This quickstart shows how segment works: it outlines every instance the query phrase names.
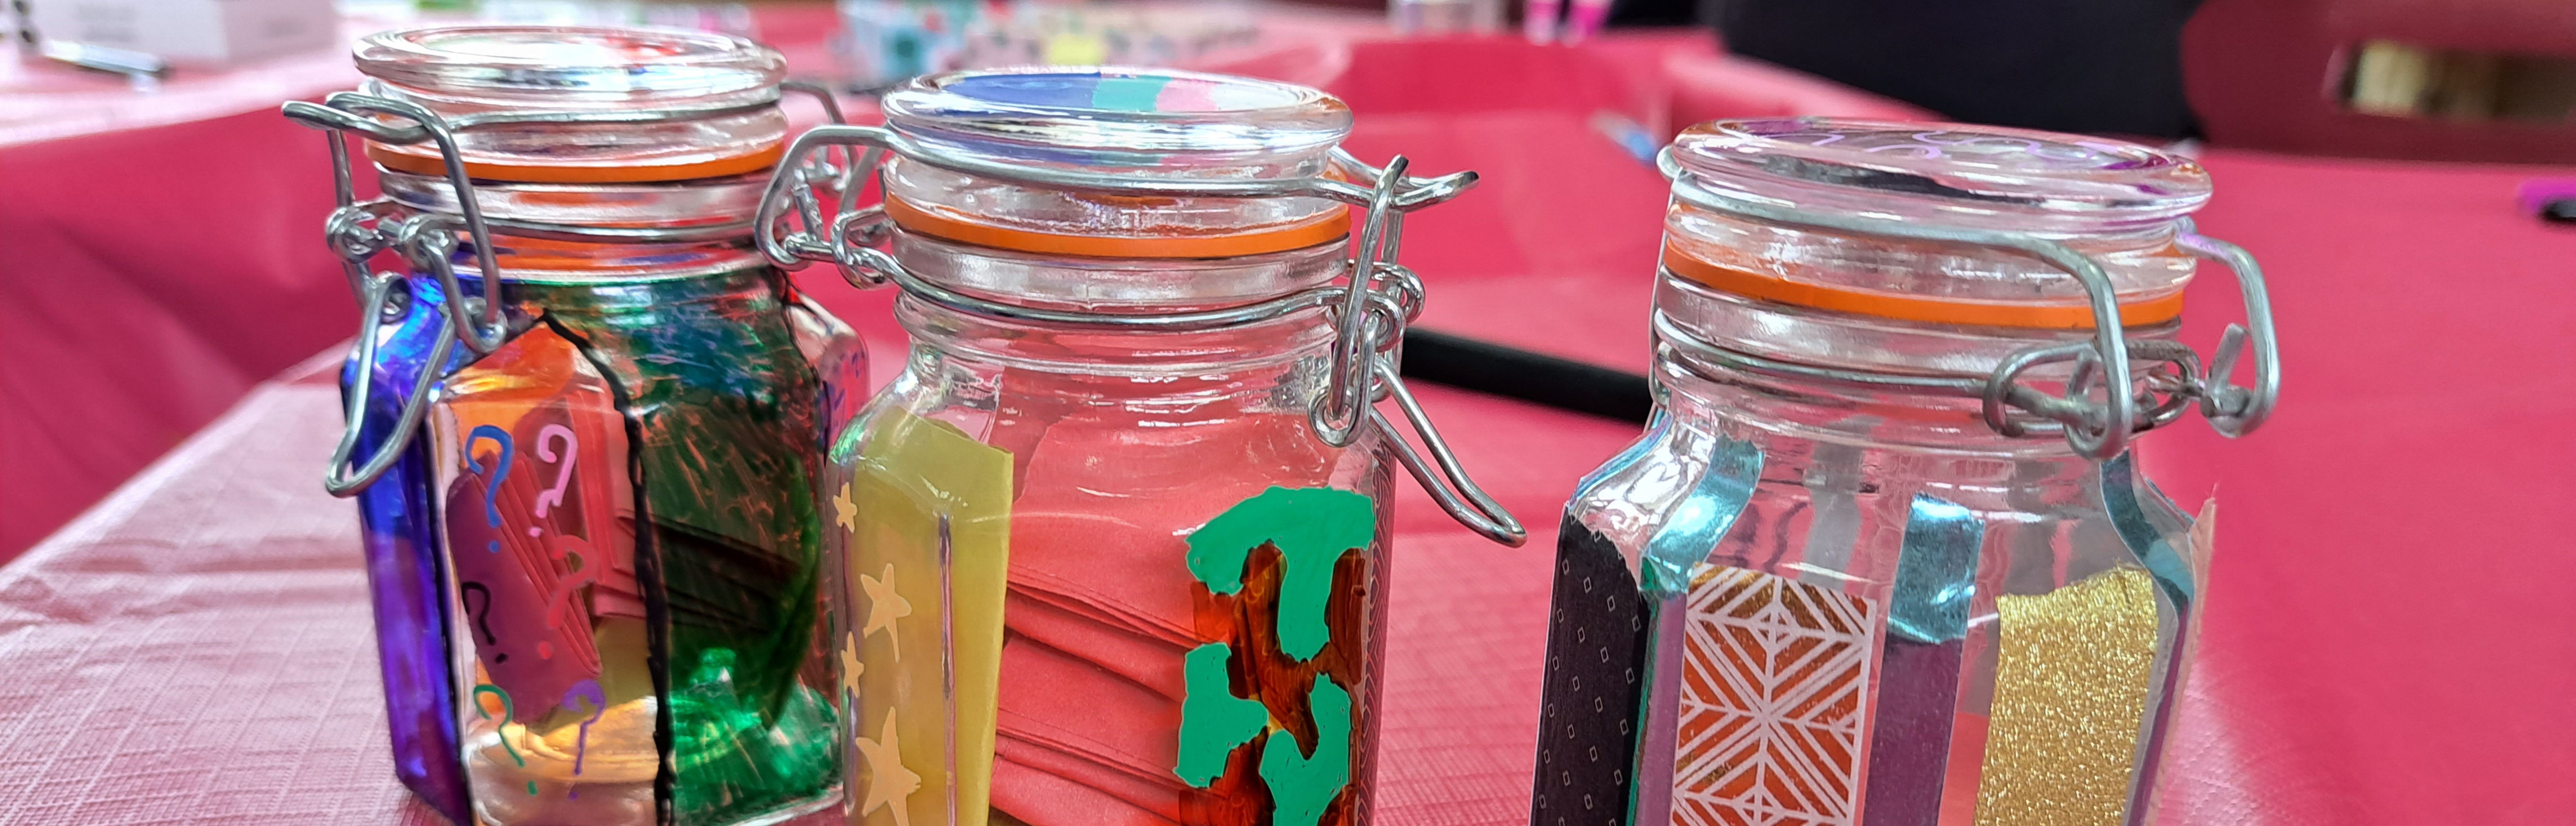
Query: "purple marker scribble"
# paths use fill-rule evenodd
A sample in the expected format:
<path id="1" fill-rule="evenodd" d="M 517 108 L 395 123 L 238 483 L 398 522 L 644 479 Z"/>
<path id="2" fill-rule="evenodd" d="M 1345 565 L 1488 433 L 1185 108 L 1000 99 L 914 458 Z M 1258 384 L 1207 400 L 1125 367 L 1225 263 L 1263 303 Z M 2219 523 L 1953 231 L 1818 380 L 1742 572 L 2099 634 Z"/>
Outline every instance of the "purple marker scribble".
<path id="1" fill-rule="evenodd" d="M 1911 154 L 1915 157 L 1928 159 L 1945 157 L 1943 150 L 1936 146 L 1921 144 L 1888 144 L 1869 148 L 1863 151 L 1873 154 L 1892 152 L 1902 152 Z"/>
<path id="2" fill-rule="evenodd" d="M 570 686 L 563 696 L 561 704 L 578 708 L 573 705 L 576 699 L 586 699 L 593 707 L 592 714 L 578 725 L 575 762 L 572 771 L 572 776 L 579 777 L 583 772 L 588 729 L 604 715 L 605 707 L 604 691 L 595 680 L 585 679 Z M 578 784 L 568 784 L 567 799 L 578 799 Z"/>

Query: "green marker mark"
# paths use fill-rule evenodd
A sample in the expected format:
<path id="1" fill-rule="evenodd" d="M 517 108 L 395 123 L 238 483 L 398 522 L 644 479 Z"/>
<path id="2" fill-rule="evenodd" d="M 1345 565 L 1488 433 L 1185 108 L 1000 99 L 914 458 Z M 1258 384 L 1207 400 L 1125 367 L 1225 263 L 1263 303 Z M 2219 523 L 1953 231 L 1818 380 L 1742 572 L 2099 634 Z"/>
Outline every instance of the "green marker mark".
<path id="1" fill-rule="evenodd" d="M 1206 788 L 1224 774 L 1228 754 L 1238 746 L 1254 741 L 1268 726 L 1268 712 L 1261 702 L 1233 697 L 1226 667 L 1232 651 L 1225 643 L 1209 643 L 1192 650 L 1185 658 L 1186 693 L 1179 736 L 1179 752 L 1175 774 L 1193 787 Z"/>
<path id="2" fill-rule="evenodd" d="M 1092 108 L 1115 111 L 1157 112 L 1159 97 L 1164 87 L 1171 81 L 1168 77 L 1124 77 L 1104 76 L 1099 78 L 1093 90 Z"/>
<path id="3" fill-rule="evenodd" d="M 1348 693 L 1320 674 L 1309 694 L 1309 706 L 1317 725 L 1317 741 L 1313 756 L 1301 754 L 1295 738 L 1282 730 L 1267 739 L 1259 770 L 1274 800 L 1273 826 L 1316 826 L 1325 810 L 1350 779 L 1349 751 L 1351 703 Z"/>
<path id="4" fill-rule="evenodd" d="M 1375 510 L 1370 498 L 1354 492 L 1327 488 L 1290 489 L 1276 486 L 1233 506 L 1188 537 L 1187 567 L 1216 594 L 1234 594 L 1241 590 L 1243 569 L 1251 551 L 1265 543 L 1276 545 L 1285 559 L 1276 625 L 1282 652 L 1300 663 L 1317 655 L 1331 636 L 1325 618 L 1334 564 L 1348 550 L 1367 547 L 1375 538 Z"/>

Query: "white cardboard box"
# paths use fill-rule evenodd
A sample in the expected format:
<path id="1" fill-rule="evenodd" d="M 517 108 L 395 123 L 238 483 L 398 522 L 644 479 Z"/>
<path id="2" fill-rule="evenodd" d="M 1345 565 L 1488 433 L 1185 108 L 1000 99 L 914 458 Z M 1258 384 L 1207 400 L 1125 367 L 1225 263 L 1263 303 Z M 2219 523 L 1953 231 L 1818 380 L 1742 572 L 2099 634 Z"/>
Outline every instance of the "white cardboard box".
<path id="1" fill-rule="evenodd" d="M 339 30 L 339 15 L 331 0 L 31 0 L 31 21 L 37 33 L 44 38 L 144 52 L 182 63 L 237 63 L 333 46 Z"/>

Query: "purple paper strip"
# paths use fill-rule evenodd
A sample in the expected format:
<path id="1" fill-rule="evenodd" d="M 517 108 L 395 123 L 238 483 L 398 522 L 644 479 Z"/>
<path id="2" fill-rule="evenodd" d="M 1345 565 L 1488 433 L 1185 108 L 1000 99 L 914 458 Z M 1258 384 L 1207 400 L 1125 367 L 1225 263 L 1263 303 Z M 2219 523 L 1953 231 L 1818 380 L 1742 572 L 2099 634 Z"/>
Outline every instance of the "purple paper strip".
<path id="1" fill-rule="evenodd" d="M 1880 690 L 1871 744 L 1863 814 L 1863 826 L 1917 826 L 1938 821 L 1956 706 L 1964 640 L 1931 644 L 1889 636 L 1881 662 Z"/>

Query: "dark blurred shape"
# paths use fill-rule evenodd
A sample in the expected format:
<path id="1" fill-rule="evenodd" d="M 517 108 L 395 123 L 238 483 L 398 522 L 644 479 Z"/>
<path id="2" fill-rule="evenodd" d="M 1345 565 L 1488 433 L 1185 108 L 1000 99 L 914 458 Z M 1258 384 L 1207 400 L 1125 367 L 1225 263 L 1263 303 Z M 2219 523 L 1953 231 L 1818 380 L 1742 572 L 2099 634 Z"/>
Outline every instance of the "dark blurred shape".
<path id="1" fill-rule="evenodd" d="M 2553 163 L 2576 162 L 2576 3 L 2565 0 L 2208 0 L 2183 40 L 2186 88 L 2213 144 L 2315 154 L 2430 160 Z"/>
<path id="2" fill-rule="evenodd" d="M 1693 24 L 1699 20 L 1699 0 L 1615 0 L 1608 23 L 1613 26 L 1672 26 Z"/>
<path id="3" fill-rule="evenodd" d="M 1954 120 L 2065 131 L 2179 138 L 2195 131 L 2183 94 L 2179 44 L 2181 29 L 2199 0 L 1704 0 L 1701 19 L 1714 23 L 1731 53 L 1768 61 L 1939 111 Z"/>
<path id="4" fill-rule="evenodd" d="M 2544 219 L 2552 222 L 2565 223 L 2576 223 L 2576 199 L 2564 199 L 2551 202 L 2544 207 L 2541 214 Z"/>
<path id="5" fill-rule="evenodd" d="M 1644 424 L 1652 412 L 1652 394 L 1645 376 L 1447 334 L 1412 327 L 1404 331 L 1401 373 L 1404 377 L 1616 420 Z"/>

